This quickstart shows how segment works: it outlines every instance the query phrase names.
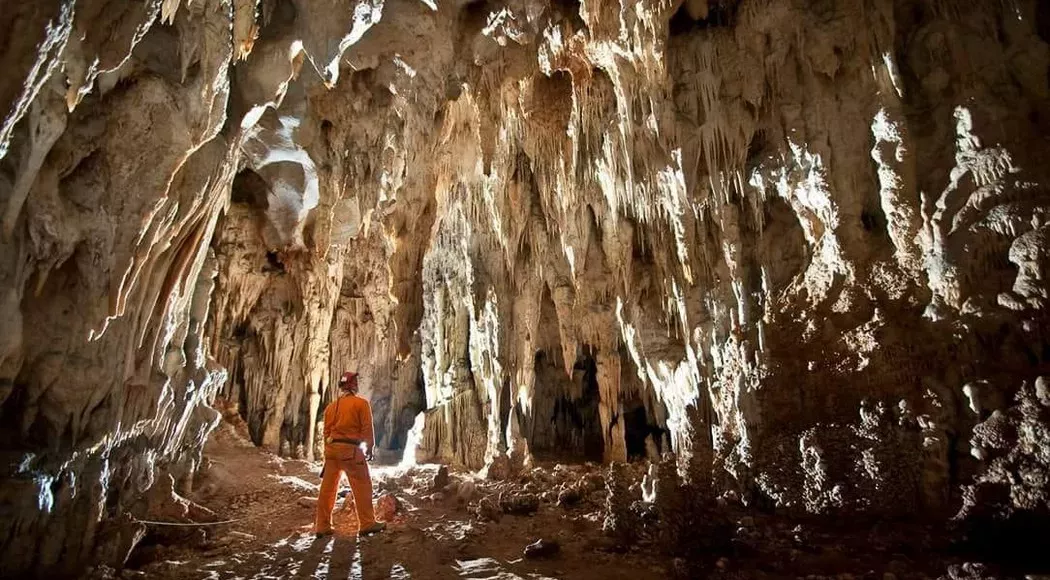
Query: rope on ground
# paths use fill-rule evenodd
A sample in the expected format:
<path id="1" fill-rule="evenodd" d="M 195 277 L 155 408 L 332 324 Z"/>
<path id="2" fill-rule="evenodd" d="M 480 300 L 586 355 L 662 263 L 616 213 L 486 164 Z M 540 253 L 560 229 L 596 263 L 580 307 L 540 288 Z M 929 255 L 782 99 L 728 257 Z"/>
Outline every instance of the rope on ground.
<path id="1" fill-rule="evenodd" d="M 244 520 L 250 518 L 241 518 L 212 522 L 168 522 L 145 520 L 135 518 L 131 518 L 137 523 L 159 526 L 188 527 L 223 525 Z"/>
<path id="2" fill-rule="evenodd" d="M 142 520 L 132 516 L 132 520 L 138 523 L 149 525 L 176 527 L 197 527 L 223 525 L 250 520 L 275 514 L 280 511 L 287 509 L 289 506 L 285 505 L 273 510 L 259 514 L 237 518 L 213 522 L 170 522 L 147 520 Z"/>

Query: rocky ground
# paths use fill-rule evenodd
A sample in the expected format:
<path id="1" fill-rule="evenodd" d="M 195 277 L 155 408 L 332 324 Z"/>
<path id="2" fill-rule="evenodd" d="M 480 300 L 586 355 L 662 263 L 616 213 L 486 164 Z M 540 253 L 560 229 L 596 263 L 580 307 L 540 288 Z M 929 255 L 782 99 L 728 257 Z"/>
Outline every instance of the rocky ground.
<path id="1" fill-rule="evenodd" d="M 511 481 L 498 482 L 433 466 L 374 468 L 378 515 L 390 522 L 386 533 L 359 539 L 351 500 L 337 504 L 335 536 L 317 540 L 311 532 L 318 481 L 319 464 L 276 457 L 249 444 L 239 428 L 225 422 L 208 443 L 206 465 L 189 497 L 198 520 L 212 520 L 205 525 L 147 523 L 148 533 L 124 570 L 94 569 L 92 578 L 391 578 L 467 578 L 504 580 L 558 578 L 642 579 L 698 576 L 697 567 L 658 549 L 656 512 L 642 500 L 644 464 L 632 464 L 625 469 L 637 537 L 624 547 L 602 530 L 608 511 L 607 470 L 596 465 L 542 465 Z M 953 556 L 950 545 L 939 530 L 905 523 L 792 520 L 754 513 L 723 500 L 717 518 L 726 524 L 719 528 L 695 521 L 697 533 L 718 529 L 721 537 L 703 544 L 716 547 L 698 557 L 706 561 L 702 574 L 715 578 L 774 578 L 898 580 L 932 578 L 957 580 L 1016 576 Z"/>

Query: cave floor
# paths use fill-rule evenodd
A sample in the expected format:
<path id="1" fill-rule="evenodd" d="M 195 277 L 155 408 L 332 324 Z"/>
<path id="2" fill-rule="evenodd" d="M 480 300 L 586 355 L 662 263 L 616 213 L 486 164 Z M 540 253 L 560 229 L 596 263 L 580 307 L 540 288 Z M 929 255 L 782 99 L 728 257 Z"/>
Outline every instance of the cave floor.
<path id="1" fill-rule="evenodd" d="M 608 580 L 674 577 L 675 560 L 661 555 L 645 539 L 626 552 L 612 551 L 601 531 L 604 491 L 597 483 L 602 471 L 593 465 L 570 466 L 551 471 L 596 481 L 593 492 L 572 507 L 559 507 L 548 495 L 535 513 L 524 516 L 504 514 L 496 521 L 481 522 L 472 512 L 477 499 L 509 489 L 506 485 L 483 481 L 469 474 L 453 473 L 445 492 L 433 492 L 436 466 L 373 468 L 377 493 L 396 495 L 401 505 L 383 534 L 358 539 L 351 501 L 336 504 L 336 535 L 316 540 L 310 530 L 315 507 L 318 464 L 280 458 L 252 446 L 234 426 L 224 423 L 210 440 L 205 454 L 209 461 L 188 498 L 215 513 L 213 518 L 227 523 L 203 526 L 149 526 L 149 533 L 118 577 L 229 579 L 297 578 L 426 579 L 454 578 L 519 579 L 571 578 Z M 823 529 L 741 512 L 733 517 L 735 531 L 724 556 L 712 555 L 714 576 L 730 578 L 872 578 L 880 580 L 939 577 L 947 564 L 930 542 L 931 530 L 904 526 Z M 523 547 L 540 538 L 559 542 L 560 552 L 544 559 L 523 559 Z"/>

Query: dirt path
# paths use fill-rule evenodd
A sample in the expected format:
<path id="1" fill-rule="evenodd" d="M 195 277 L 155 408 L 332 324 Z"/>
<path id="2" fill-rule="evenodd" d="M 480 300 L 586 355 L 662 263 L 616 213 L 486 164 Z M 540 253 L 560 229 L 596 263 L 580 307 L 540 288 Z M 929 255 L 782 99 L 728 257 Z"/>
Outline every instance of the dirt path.
<path id="1" fill-rule="evenodd" d="M 210 463 L 190 498 L 232 523 L 203 527 L 186 542 L 184 535 L 173 541 L 169 529 L 156 525 L 130 564 L 150 578 L 257 578 L 358 578 L 362 579 L 443 578 L 600 578 L 604 580 L 666 578 L 666 573 L 658 561 L 642 553 L 614 554 L 600 551 L 601 506 L 584 504 L 573 510 L 542 502 L 533 515 L 502 515 L 497 522 L 482 523 L 468 509 L 492 491 L 489 484 L 466 474 L 452 474 L 450 490 L 458 486 L 466 490 L 455 495 L 433 489 L 437 466 L 422 466 L 408 470 L 392 467 L 373 468 L 377 493 L 389 493 L 398 498 L 401 507 L 384 534 L 359 538 L 351 501 L 340 500 L 336 507 L 334 536 L 316 540 L 311 531 L 320 466 L 303 461 L 282 459 L 253 447 L 224 422 L 209 442 L 206 453 Z M 525 560 L 522 548 L 540 538 L 558 541 L 561 552 L 546 560 Z"/>

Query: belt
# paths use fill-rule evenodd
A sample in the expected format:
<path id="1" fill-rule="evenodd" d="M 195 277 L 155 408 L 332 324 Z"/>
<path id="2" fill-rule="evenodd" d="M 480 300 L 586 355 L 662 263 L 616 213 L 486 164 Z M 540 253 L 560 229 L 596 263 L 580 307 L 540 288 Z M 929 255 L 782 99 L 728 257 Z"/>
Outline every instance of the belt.
<path id="1" fill-rule="evenodd" d="M 340 439 L 330 438 L 326 441 L 329 443 L 341 443 L 348 444 L 356 446 L 360 446 L 362 443 L 362 441 L 355 439 Z"/>

